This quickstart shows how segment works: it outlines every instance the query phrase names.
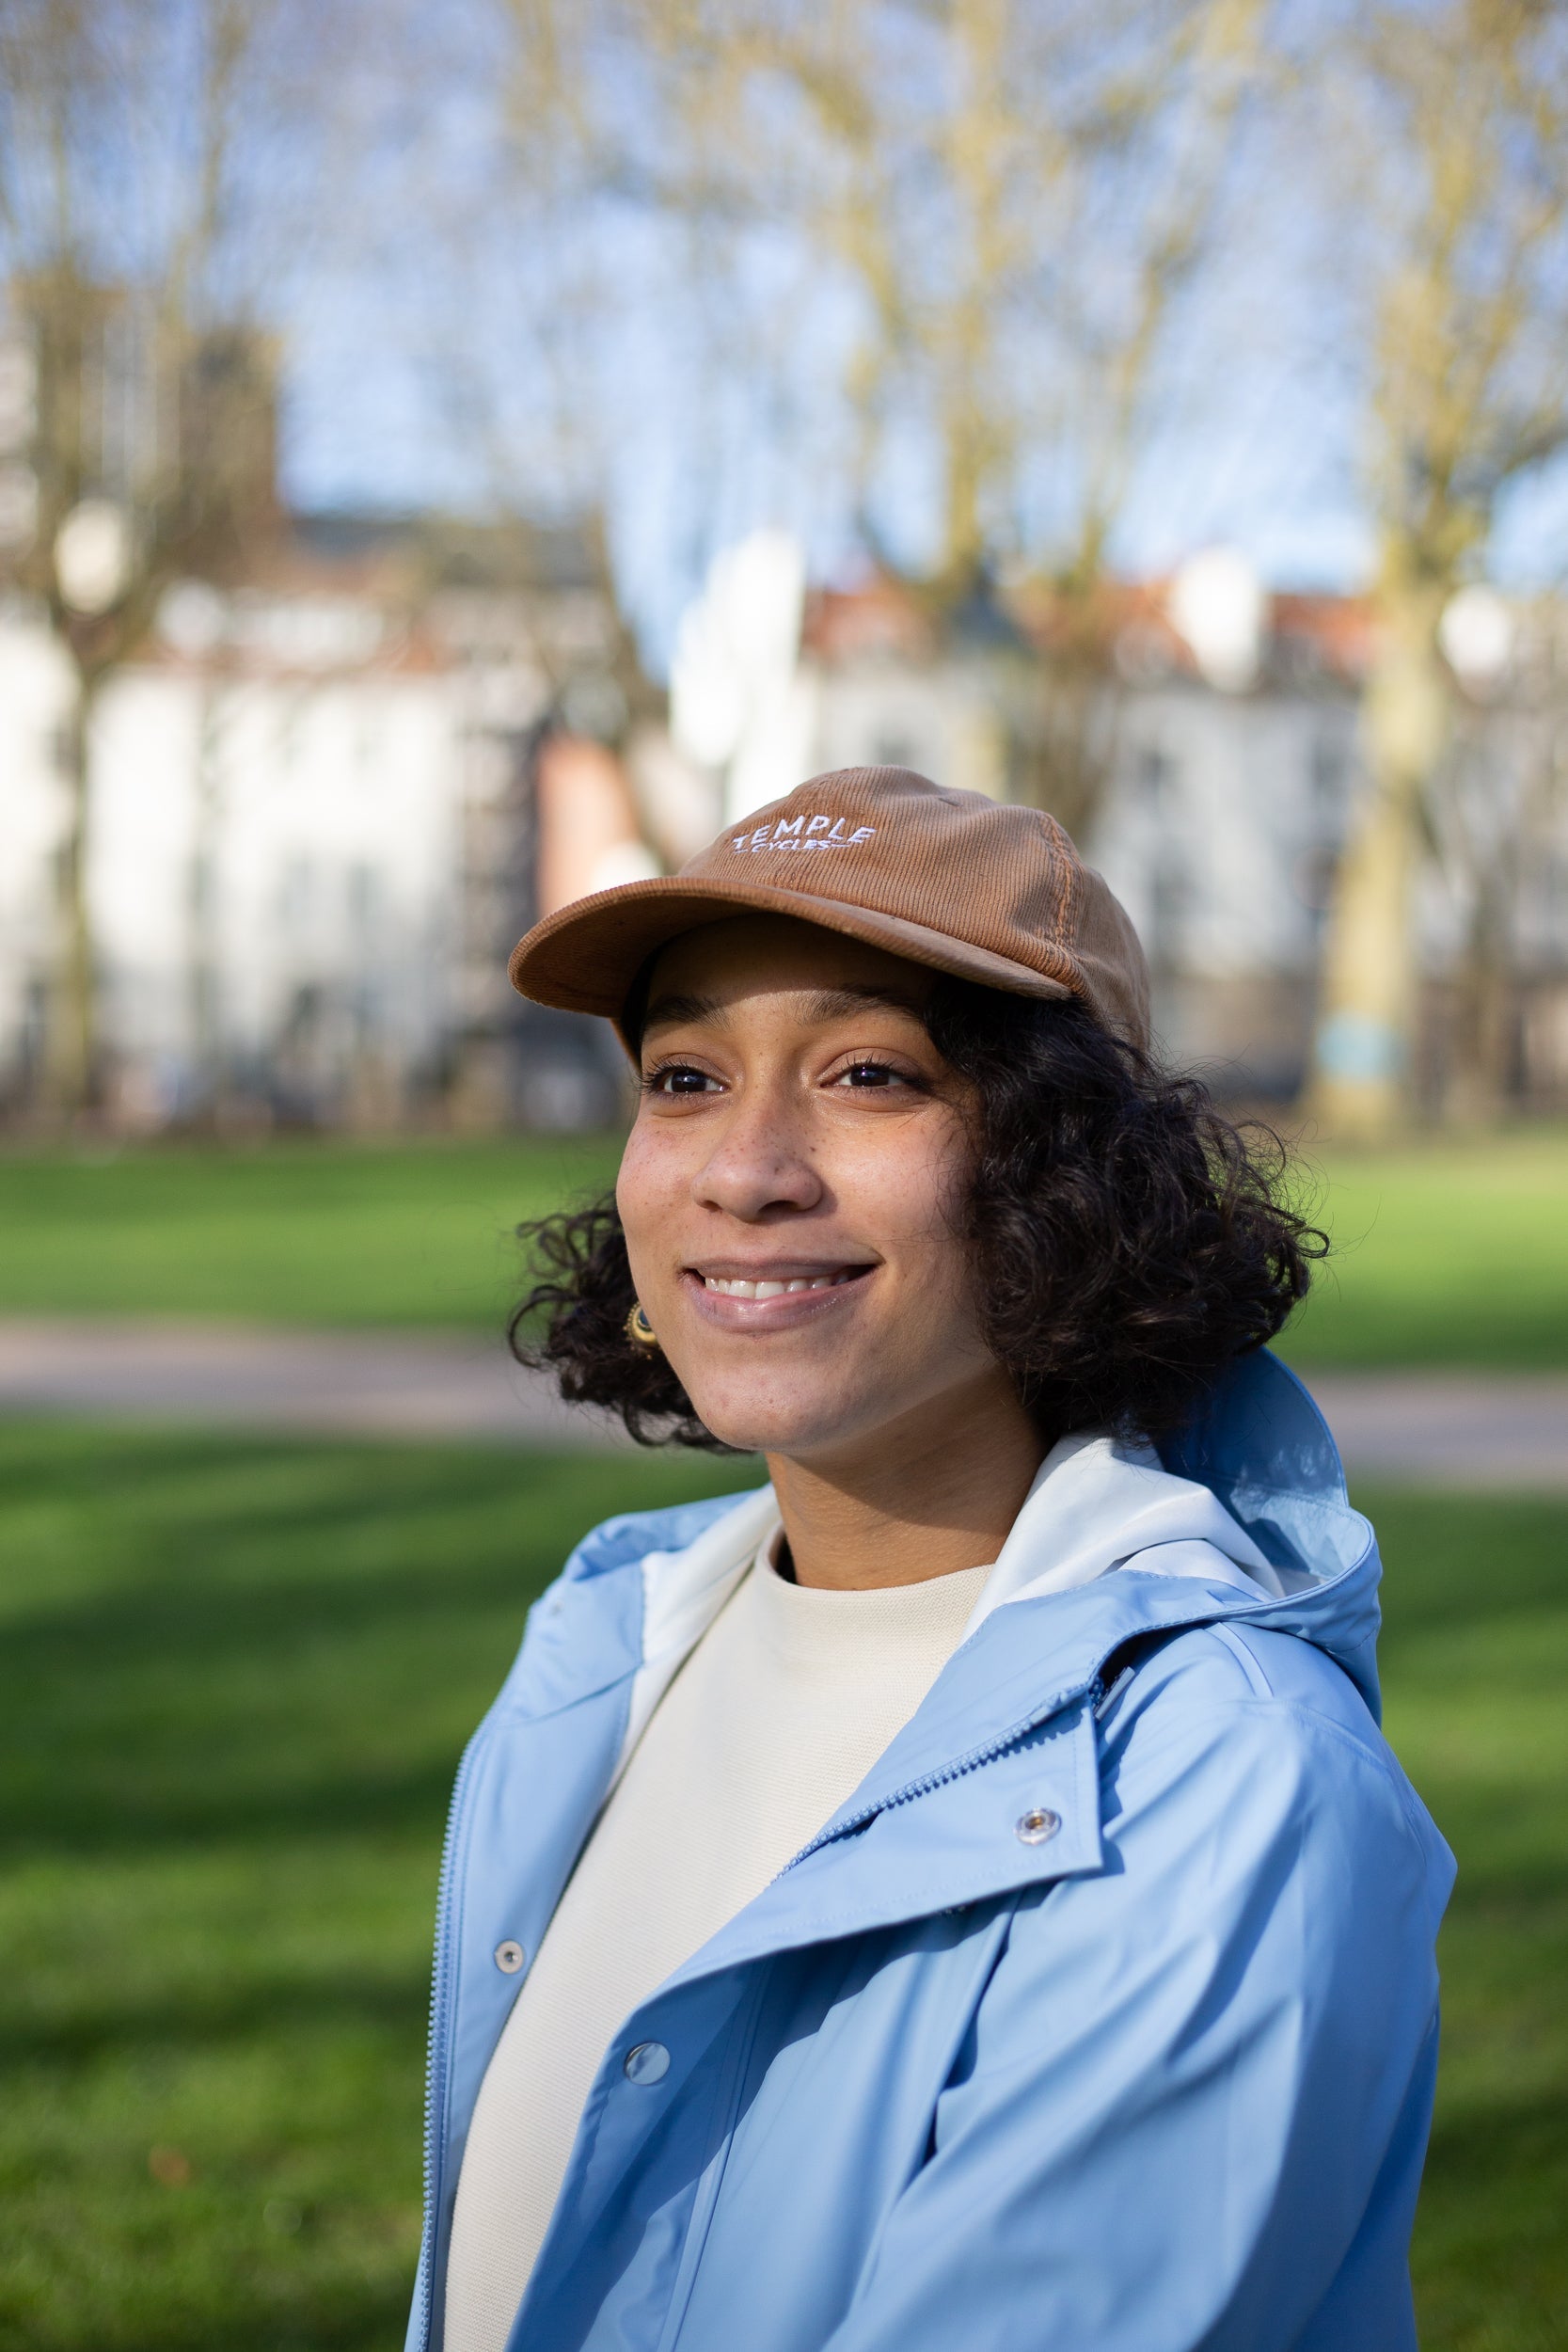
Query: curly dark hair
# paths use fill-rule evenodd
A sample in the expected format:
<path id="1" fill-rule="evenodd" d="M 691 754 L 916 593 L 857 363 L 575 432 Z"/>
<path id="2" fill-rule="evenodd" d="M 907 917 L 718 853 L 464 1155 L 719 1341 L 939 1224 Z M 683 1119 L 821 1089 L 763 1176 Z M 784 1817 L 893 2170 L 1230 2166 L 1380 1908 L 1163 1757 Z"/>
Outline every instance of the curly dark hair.
<path id="1" fill-rule="evenodd" d="M 951 1068 L 973 1087 L 974 1163 L 959 1217 L 973 1258 L 987 1341 L 1047 1439 L 1087 1426 L 1152 1437 L 1180 1425 L 1227 1362 L 1271 1340 L 1307 1293 L 1312 1263 L 1329 1245 L 1289 1199 L 1290 1157 L 1271 1129 L 1227 1120 L 1198 1079 L 1166 1074 L 1149 1057 L 1108 1033 L 1081 1003 L 1027 999 L 942 976 L 924 1014 L 932 1040 Z M 554 1370 L 563 1398 L 614 1408 L 635 1439 L 730 1451 L 705 1427 L 666 1358 L 636 1347 L 623 1327 L 635 1297 L 624 1235 L 612 1194 L 517 1230 L 533 1253 L 533 1283 L 510 1318 L 508 1339 L 520 1362 Z"/>

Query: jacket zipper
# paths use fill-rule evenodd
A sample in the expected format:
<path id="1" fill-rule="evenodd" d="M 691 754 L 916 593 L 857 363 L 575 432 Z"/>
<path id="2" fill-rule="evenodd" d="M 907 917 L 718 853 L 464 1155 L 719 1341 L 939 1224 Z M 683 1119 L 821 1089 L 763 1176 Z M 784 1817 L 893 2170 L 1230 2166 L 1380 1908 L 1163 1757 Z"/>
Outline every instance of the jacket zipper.
<path id="1" fill-rule="evenodd" d="M 483 1730 L 466 1748 L 456 1774 L 443 1842 L 438 1883 L 429 2037 L 426 2064 L 423 2161 L 424 2204 L 418 2278 L 418 2344 L 427 2352 L 432 2334 L 435 2258 L 440 2184 L 440 2135 L 446 2090 L 446 2060 L 451 1971 L 451 1914 L 462 1816 L 474 1760 Z"/>
<path id="2" fill-rule="evenodd" d="M 430 2344 L 440 2163 L 439 2130 L 445 2093 L 446 2013 L 450 1993 L 451 1894 L 464 1804 L 473 1761 L 483 1729 L 463 1756 L 456 1779 L 442 1851 L 437 1900 L 437 1922 L 426 2078 L 424 2169 L 425 2207 L 419 2275 L 419 2346 L 425 2352 Z M 781 1878 L 820 1848 L 856 1830 L 883 1812 L 949 1784 L 998 1757 L 1074 1698 L 1086 1696 L 1096 1709 L 1104 1696 L 1099 1672 L 1086 1687 L 1056 1694 L 1048 1704 L 960 1757 L 898 1788 L 895 1792 L 818 1834 L 776 1874 Z"/>
<path id="3" fill-rule="evenodd" d="M 784 1866 L 781 1877 L 820 1848 L 862 1827 L 878 1815 L 948 1784 L 998 1757 L 1031 1731 L 1075 1700 L 1084 1699 L 1098 1721 L 1136 1670 L 1131 1662 L 1124 1668 L 1109 1690 L 1104 1686 L 1103 1662 L 1087 1683 L 1055 1694 L 1045 1706 L 1018 1720 L 1011 1727 L 950 1763 L 907 1784 L 844 1820 L 829 1825 Z"/>
<path id="4" fill-rule="evenodd" d="M 880 1814 L 949 1784 L 999 1756 L 1076 1697 L 1099 1698 L 1100 1681 L 1098 1674 L 1092 1683 L 1080 1690 L 1057 1694 L 1044 1708 L 1035 1711 L 978 1747 L 923 1776 L 910 1782 L 847 1819 L 829 1825 L 796 1854 L 778 1875 L 782 1876 L 820 1848 L 858 1829 Z"/>
<path id="5" fill-rule="evenodd" d="M 460 1760 L 442 1848 L 437 1897 L 436 1928 L 426 2074 L 424 2144 L 424 2209 L 416 2300 L 417 2330 L 413 2339 L 422 2352 L 427 2352 L 432 2337 L 435 2259 L 440 2184 L 440 2125 L 444 2107 L 451 1963 L 451 1910 L 464 1809 L 473 1764 L 485 1730 L 483 1726 Z M 1075 1697 L 1085 1695 L 1083 1691 L 1059 1693 L 1046 1706 L 965 1755 L 912 1781 L 816 1836 L 777 1873 L 781 1878 L 818 1849 L 856 1830 L 881 1813 L 964 1776 L 1000 1756 Z M 1086 1689 L 1092 1703 L 1102 1696 L 1099 1675 Z"/>

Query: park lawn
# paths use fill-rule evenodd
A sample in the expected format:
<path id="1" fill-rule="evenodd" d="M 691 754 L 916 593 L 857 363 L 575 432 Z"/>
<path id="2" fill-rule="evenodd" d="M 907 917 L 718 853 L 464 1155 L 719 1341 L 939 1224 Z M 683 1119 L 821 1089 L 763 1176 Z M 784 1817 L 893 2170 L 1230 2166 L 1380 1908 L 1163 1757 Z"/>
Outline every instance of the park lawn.
<path id="1" fill-rule="evenodd" d="M 472 1450 L 293 1443 L 34 1425 L 0 1427 L 0 1979 L 7 1987 L 0 2122 L 0 2352 L 386 2352 L 399 2338 L 417 2242 L 420 2085 L 431 1910 L 442 1814 L 460 1743 L 505 1669 L 525 1606 L 586 1524 L 612 1510 L 744 1482 L 749 1467 L 676 1457 L 568 1459 Z M 1386 1496 L 1376 1505 L 1390 1565 L 1386 1662 L 1391 1733 L 1460 1855 L 1463 1876 L 1445 1940 L 1447 2042 L 1440 2109 L 1415 2249 L 1425 2352 L 1555 2352 L 1568 2298 L 1568 2034 L 1559 1993 L 1568 1961 L 1568 1729 L 1560 1697 L 1568 1654 L 1568 1504 Z"/>
<path id="2" fill-rule="evenodd" d="M 1568 1501 L 1414 1495 L 1358 1488 L 1354 1499 L 1377 1524 L 1386 1570 L 1381 1657 L 1387 1736 L 1455 1852 L 1461 1870 L 1441 1942 L 1443 2045 L 1438 2103 L 1412 2253 L 1423 2352 L 1561 2352 L 1568 2295 L 1568 2016 L 1561 1995 L 1568 1965 Z"/>
<path id="3" fill-rule="evenodd" d="M 1282 1343 L 1282 1353 L 1301 1366 L 1370 1369 L 1388 1365 L 1568 1370 L 1568 1131 L 1521 1130 L 1468 1144 L 1434 1141 L 1396 1152 L 1326 1154 L 1308 1169 L 1318 1187 L 1317 1221 L 1328 1229 L 1336 1248 L 1311 1295 Z"/>
<path id="4" fill-rule="evenodd" d="M 615 1510 L 719 1488 L 749 1471 L 690 1459 L 548 1459 L 504 1452 L 296 1445 L 0 1424 L 0 2348 L 24 2352 L 385 2352 L 401 2341 L 418 2238 L 422 2064 L 435 1879 L 448 1791 L 461 1744 L 511 1662 L 526 1607 L 589 1524 Z"/>
<path id="5" fill-rule="evenodd" d="M 620 1148 L 613 1137 L 517 1137 L 479 1141 L 382 1144 L 287 1139 L 260 1149 L 160 1148 L 70 1156 L 0 1155 L 0 1314 L 199 1317 L 341 1326 L 498 1327 L 522 1279 L 515 1227 L 612 1184 Z"/>
<path id="6" fill-rule="evenodd" d="M 601 1189 L 612 1180 L 618 1145 L 606 1137 L 377 1144 L 295 1140 L 253 1151 L 160 1148 L 95 1156 L 0 1155 L 0 1314 L 197 1316 L 347 1325 L 498 1327 L 521 1280 L 515 1223 Z M 1479 1144 L 1432 1143 L 1384 1155 L 1327 1155 L 1304 1169 L 1306 1195 L 1334 1236 L 1336 1255 L 1282 1349 L 1303 1367 L 1460 1366 L 1568 1369 L 1568 1130 L 1513 1132 Z"/>

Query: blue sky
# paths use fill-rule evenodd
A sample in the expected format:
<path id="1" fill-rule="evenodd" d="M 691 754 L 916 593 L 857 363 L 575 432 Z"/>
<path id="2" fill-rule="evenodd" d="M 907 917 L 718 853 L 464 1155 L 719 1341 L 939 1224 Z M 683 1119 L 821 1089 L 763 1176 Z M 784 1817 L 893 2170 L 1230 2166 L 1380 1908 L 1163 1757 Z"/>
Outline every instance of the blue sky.
<path id="1" fill-rule="evenodd" d="M 1365 577 L 1370 544 L 1355 491 L 1353 412 L 1308 360 L 1253 347 L 1239 353 L 1215 342 L 1208 382 L 1203 370 L 1151 441 L 1117 538 L 1117 564 L 1131 572 L 1166 570 L 1196 548 L 1221 541 L 1242 547 L 1274 585 L 1351 588 Z M 819 577 L 851 574 L 860 546 L 830 451 L 819 467 L 781 459 L 770 426 L 767 388 L 741 375 L 708 383 L 703 395 L 712 415 L 700 467 L 692 464 L 689 386 L 680 351 L 661 349 L 655 319 L 625 330 L 639 394 L 611 441 L 610 501 L 627 596 L 657 654 L 713 547 L 759 521 L 786 521 L 802 534 Z M 352 281 L 291 333 L 283 453 L 289 495 L 305 506 L 449 507 L 482 513 L 496 492 L 491 469 L 451 415 L 451 401 L 419 345 L 420 321 L 365 281 Z M 538 502 L 572 502 L 568 469 L 552 469 L 550 435 L 518 401 L 511 423 L 527 503 L 531 449 Z M 930 490 L 914 436 L 904 461 L 884 469 L 883 505 L 917 546 Z"/>
<path id="2" fill-rule="evenodd" d="M 656 665 L 668 652 L 676 617 L 716 548 L 758 522 L 784 522 L 800 532 L 819 579 L 846 578 L 862 559 L 837 382 L 854 322 L 846 294 L 780 238 L 754 241 L 737 280 L 707 284 L 633 207 L 603 207 L 568 232 L 491 199 L 499 146 L 499 84 L 483 44 L 483 9 L 454 0 L 443 28 L 465 23 L 477 40 L 466 75 L 444 49 L 441 99 L 401 115 L 398 137 L 372 142 L 369 179 L 381 175 L 380 237 L 350 245 L 286 305 L 285 475 L 300 504 L 483 511 L 498 499 L 565 513 L 589 489 L 608 506 L 624 595 Z M 1360 487 L 1363 427 L 1355 364 L 1355 229 L 1312 209 L 1312 174 L 1268 126 L 1236 160 L 1220 252 L 1165 353 L 1154 414 L 1113 545 L 1118 569 L 1163 572 L 1206 544 L 1239 546 L 1272 585 L 1352 589 L 1366 580 L 1372 548 Z M 1507 502 L 1491 556 L 1496 577 L 1529 584 L 1560 577 L 1568 538 L 1568 469 L 1560 466 Z M 917 564 L 935 503 L 928 454 L 913 415 L 888 437 L 878 485 L 879 527 Z M 723 306 L 746 312 L 739 337 Z"/>

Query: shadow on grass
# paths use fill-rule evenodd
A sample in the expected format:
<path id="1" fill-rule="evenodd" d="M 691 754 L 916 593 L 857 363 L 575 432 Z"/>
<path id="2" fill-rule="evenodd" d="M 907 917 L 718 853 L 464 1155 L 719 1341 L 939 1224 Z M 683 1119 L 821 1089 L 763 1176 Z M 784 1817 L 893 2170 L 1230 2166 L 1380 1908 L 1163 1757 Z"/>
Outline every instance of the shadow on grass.
<path id="1" fill-rule="evenodd" d="M 613 1512 L 752 1482 L 753 1467 L 698 1459 L 560 1460 L 492 1453 L 55 1430 L 0 1428 L 0 1929 L 36 1980 L 31 2014 L 11 2002 L 0 2054 L 29 2095 L 0 2111 L 0 2171 L 25 2209 L 0 2257 L 0 2352 L 378 2352 L 398 2342 L 404 2308 L 428 1929 L 442 1815 L 458 1751 L 509 1664 L 528 1604 L 589 1525 Z M 1550 1673 L 1529 1629 L 1568 1606 L 1563 1504 L 1370 1494 L 1386 1558 L 1385 1677 L 1401 1720 L 1434 1726 L 1431 1796 L 1462 1862 L 1449 1982 L 1459 2098 L 1440 2106 L 1416 2249 L 1426 2352 L 1534 2352 L 1550 2340 L 1535 2315 L 1568 2303 L 1554 2204 L 1568 2171 L 1568 2126 L 1547 2057 L 1519 2097 L 1520 2061 L 1555 2018 L 1563 1878 L 1560 1790 L 1547 1772 L 1490 1778 L 1492 1748 L 1450 1736 L 1457 1657 L 1464 1705 L 1497 1725 L 1511 1771 L 1520 1683 Z M 174 2205 L 146 2179 L 146 2148 L 189 2115 L 229 2119 L 234 2189 Z M 260 2215 L 281 2114 L 287 2161 L 320 2168 L 337 2217 L 261 2245 Z M 299 2070 L 323 2078 L 309 2117 L 296 2116 L 289 2085 Z M 83 1948 L 105 1931 L 136 1945 L 129 1954 Z M 53 2153 L 35 2144 L 69 2118 L 71 2138 Z"/>
<path id="2" fill-rule="evenodd" d="M 1491 2182 L 1493 2194 L 1506 2202 L 1532 2202 L 1550 2193 L 1549 2174 L 1568 2182 L 1568 2108 L 1558 2094 L 1542 2094 L 1468 2103 L 1453 2116 L 1439 2119 L 1433 2130 L 1423 2184 L 1427 2196 L 1450 2194 L 1466 2201 L 1473 2197 L 1478 2169 Z"/>
<path id="3" fill-rule="evenodd" d="M 65 1851 L 79 1854 L 213 1837 L 251 1839 L 436 1830 L 463 1737 L 505 1672 L 538 1578 L 524 1584 L 514 1563 L 487 1560 L 460 1568 L 390 1570 L 373 1581 L 330 1585 L 288 1577 L 268 1587 L 194 1591 L 184 1580 L 152 1582 L 8 1629 L 0 1670 L 0 1850 L 8 1861 Z"/>
<path id="4" fill-rule="evenodd" d="M 182 2310 L 174 2301 L 141 2319 L 134 2314 L 120 2314 L 108 2335 L 37 2334 L 35 2313 L 23 2308 L 12 2317 L 0 2303 L 0 2352 L 63 2352 L 79 2344 L 95 2352 L 214 2352 L 220 2344 L 225 2352 L 389 2352 L 402 2343 L 408 2312 L 409 2292 L 404 2283 L 379 2290 L 369 2287 L 331 2297 L 311 2296 L 309 2312 L 302 2312 L 294 2295 L 267 2295 L 264 2283 L 247 2279 L 219 2312 L 209 2306 Z"/>
<path id="5" fill-rule="evenodd" d="M 268 2033 L 315 2033 L 337 2026 L 356 2033 L 382 2028 L 417 2037 L 424 2028 L 428 1994 L 422 1973 L 412 1981 L 378 1980 L 346 1963 L 335 1968 L 286 1974 L 261 1970 L 185 1986 L 166 1998 L 128 1993 L 122 1998 L 75 2007 L 68 2013 L 38 2016 L 30 2021 L 12 2012 L 0 2026 L 0 2066 L 42 2059 L 76 2062 L 105 2053 L 181 2044 L 187 2049 L 254 2040 L 259 2019 L 265 2019 Z"/>
<path id="6" fill-rule="evenodd" d="M 1429 2153 L 1413 2250 L 1424 2352 L 1555 2352 L 1563 2344 L 1562 2314 L 1568 2307 L 1568 2245 L 1560 2222 L 1568 2197 L 1568 2110 L 1560 2094 L 1495 2100 L 1438 2120 Z"/>
<path id="7" fill-rule="evenodd" d="M 442 1818 L 459 1749 L 510 1663 L 529 1603 L 587 1528 L 610 1513 L 746 1483 L 755 1470 L 704 1461 L 562 1459 L 507 1454 L 28 1425 L 0 1428 L 0 1947 L 19 1995 L 5 2004 L 0 2105 L 0 2352 L 382 2352 L 400 2341 L 411 2276 L 428 1942 Z M 163 2141 L 193 2150 L 197 2185 L 173 2196 L 148 2174 L 149 2150 Z M 309 2204 L 292 2236 L 264 2220 L 267 2199 Z"/>
<path id="8" fill-rule="evenodd" d="M 36 1457 L 10 1430 L 0 1471 L 12 1524 L 24 1530 L 36 1509 L 57 1514 L 69 1478 L 68 1533 L 37 1539 L 45 1570 L 11 1595 L 0 1654 L 0 1851 L 10 1863 L 49 1853 L 101 1854 L 214 1838 L 247 1841 L 412 1833 L 436 1837 L 460 1747 L 511 1662 L 529 1606 L 585 1529 L 608 1510 L 726 1484 L 710 1464 L 584 1462 L 497 1454 L 274 1444 L 236 1439 L 87 1439 L 46 1432 Z M 70 1553 L 65 1599 L 47 1573 L 55 1549 Z M 87 1547 L 97 1552 L 91 1580 L 79 1576 Z"/>

